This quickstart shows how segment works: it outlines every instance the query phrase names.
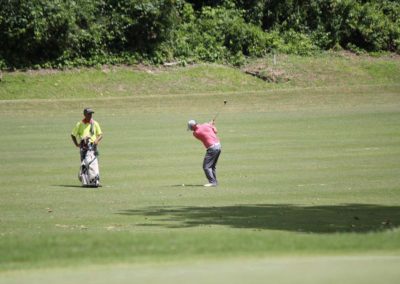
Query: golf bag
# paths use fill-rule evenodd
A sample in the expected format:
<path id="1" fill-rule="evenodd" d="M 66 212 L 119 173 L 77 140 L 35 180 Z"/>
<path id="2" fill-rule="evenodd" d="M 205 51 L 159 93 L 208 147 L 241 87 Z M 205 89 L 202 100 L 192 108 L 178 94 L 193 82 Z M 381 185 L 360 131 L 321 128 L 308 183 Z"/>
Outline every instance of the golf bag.
<path id="1" fill-rule="evenodd" d="M 98 187 L 100 184 L 99 168 L 98 161 L 96 154 L 96 150 L 94 145 L 92 144 L 87 144 L 87 148 L 86 153 L 81 163 L 80 169 L 79 172 L 78 177 L 82 184 L 82 186 L 89 187 Z"/>

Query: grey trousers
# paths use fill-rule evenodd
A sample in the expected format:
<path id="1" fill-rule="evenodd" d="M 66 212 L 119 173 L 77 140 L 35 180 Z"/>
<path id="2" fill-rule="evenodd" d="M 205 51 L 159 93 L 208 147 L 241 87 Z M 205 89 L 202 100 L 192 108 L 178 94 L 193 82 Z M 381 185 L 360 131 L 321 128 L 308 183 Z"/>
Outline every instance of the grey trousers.
<path id="1" fill-rule="evenodd" d="M 221 145 L 219 144 L 207 149 L 204 159 L 203 164 L 203 169 L 208 180 L 210 184 L 218 184 L 216 173 L 216 167 L 221 151 Z"/>

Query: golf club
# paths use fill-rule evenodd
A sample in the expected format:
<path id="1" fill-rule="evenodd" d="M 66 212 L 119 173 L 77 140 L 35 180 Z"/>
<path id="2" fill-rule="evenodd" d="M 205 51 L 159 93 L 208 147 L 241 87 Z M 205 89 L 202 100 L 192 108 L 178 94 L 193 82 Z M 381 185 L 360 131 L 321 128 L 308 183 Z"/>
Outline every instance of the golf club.
<path id="1" fill-rule="evenodd" d="M 214 117 L 212 121 L 214 122 L 218 116 L 220 112 L 222 109 L 222 107 L 226 105 L 227 104 L 227 100 L 224 100 L 224 104 L 220 109 L 219 111 L 218 109 L 218 111 Z"/>

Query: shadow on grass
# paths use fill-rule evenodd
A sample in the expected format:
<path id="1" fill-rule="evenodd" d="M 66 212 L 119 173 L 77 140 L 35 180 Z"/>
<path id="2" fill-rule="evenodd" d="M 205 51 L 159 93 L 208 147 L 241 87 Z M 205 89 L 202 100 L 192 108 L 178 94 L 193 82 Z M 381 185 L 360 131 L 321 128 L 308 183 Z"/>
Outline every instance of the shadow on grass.
<path id="1" fill-rule="evenodd" d="M 88 189 L 98 189 L 102 187 L 89 186 L 75 185 L 54 185 L 57 187 L 73 188 L 78 188 L 87 190 Z"/>
<path id="2" fill-rule="evenodd" d="M 171 185 L 171 187 L 204 187 L 204 185 L 202 184 L 180 184 L 176 185 Z"/>
<path id="3" fill-rule="evenodd" d="M 60 187 L 75 188 L 85 188 L 81 185 L 54 185 L 52 186 Z"/>
<path id="4" fill-rule="evenodd" d="M 396 206 L 386 206 L 367 204 L 350 204 L 331 206 L 301 206 L 286 204 L 281 205 L 261 204 L 255 204 L 253 205 L 243 205 L 216 207 L 150 207 L 143 209 L 121 211 L 117 214 L 124 215 L 147 216 L 152 223 L 157 222 L 157 226 L 169 228 L 183 228 L 210 225 L 219 225 L 234 228 L 280 230 L 313 233 L 335 233 L 348 232 L 363 233 L 388 230 L 398 227 L 400 223 L 400 207 Z"/>

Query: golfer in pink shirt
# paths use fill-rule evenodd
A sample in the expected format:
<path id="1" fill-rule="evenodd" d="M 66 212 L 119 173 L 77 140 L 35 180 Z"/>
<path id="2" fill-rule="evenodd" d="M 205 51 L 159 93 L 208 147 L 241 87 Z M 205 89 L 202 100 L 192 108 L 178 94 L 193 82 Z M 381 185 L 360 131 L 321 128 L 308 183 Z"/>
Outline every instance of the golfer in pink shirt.
<path id="1" fill-rule="evenodd" d="M 218 161 L 221 151 L 221 145 L 219 140 L 217 136 L 217 130 L 215 126 L 214 121 L 207 123 L 201 124 L 197 124 L 196 120 L 188 120 L 188 130 L 193 131 L 193 136 L 202 142 L 207 150 L 204 158 L 203 165 L 203 169 L 207 178 L 209 183 L 208 183 L 203 186 L 210 187 L 214 187 L 218 185 L 216 174 L 216 165 Z"/>

